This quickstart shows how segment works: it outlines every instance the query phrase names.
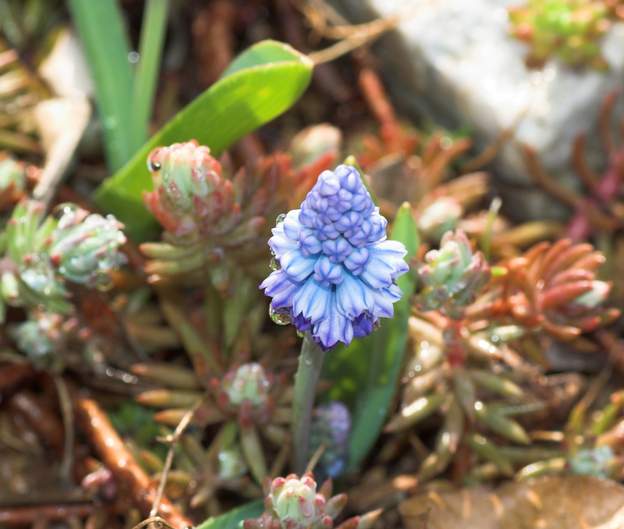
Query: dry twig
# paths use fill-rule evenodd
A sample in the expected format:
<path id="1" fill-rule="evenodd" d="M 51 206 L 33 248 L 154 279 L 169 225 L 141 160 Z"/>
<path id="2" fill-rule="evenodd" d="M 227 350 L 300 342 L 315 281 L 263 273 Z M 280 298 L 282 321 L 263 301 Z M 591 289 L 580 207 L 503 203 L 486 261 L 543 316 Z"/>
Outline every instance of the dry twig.
<path id="1" fill-rule="evenodd" d="M 148 476 L 138 464 L 135 459 L 113 427 L 105 413 L 94 400 L 83 397 L 77 397 L 74 402 L 79 424 L 88 437 L 94 448 L 105 464 L 111 471 L 120 484 L 127 486 L 134 502 L 144 515 L 148 515 L 158 497 L 158 491 Z M 160 514 L 168 520 L 168 524 L 177 529 L 192 527 L 193 523 L 176 508 L 167 497 L 163 496 L 159 501 L 160 505 L 159 510 Z"/>

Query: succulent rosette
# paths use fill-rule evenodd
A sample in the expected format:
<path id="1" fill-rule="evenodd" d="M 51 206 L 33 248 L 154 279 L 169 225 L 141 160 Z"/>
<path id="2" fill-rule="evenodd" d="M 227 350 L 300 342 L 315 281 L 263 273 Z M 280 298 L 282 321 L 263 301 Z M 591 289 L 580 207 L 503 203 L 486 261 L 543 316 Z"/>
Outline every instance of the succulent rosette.
<path id="1" fill-rule="evenodd" d="M 17 161 L 10 157 L 0 154 L 0 210 L 6 209 L 20 199 L 25 192 L 27 179 L 27 169 L 25 164 Z"/>
<path id="2" fill-rule="evenodd" d="M 424 310 L 434 310 L 446 305 L 460 307 L 465 306 L 474 300 L 475 296 L 488 280 L 490 275 L 489 267 L 483 255 L 479 252 L 473 252 L 469 241 L 464 233 L 460 231 L 454 232 L 449 231 L 442 238 L 439 250 L 430 250 L 425 256 L 425 262 L 418 271 L 419 276 L 424 286 L 420 296 L 420 303 Z"/>
<path id="3" fill-rule="evenodd" d="M 145 193 L 145 203 L 166 230 L 179 237 L 186 236 L 198 231 L 208 231 L 221 220 L 232 206 L 234 201 L 232 182 L 223 178 L 221 164 L 212 156 L 208 147 L 199 145 L 196 140 L 183 143 L 176 143 L 169 146 L 156 148 L 149 154 L 148 167 L 152 174 L 154 185 L 154 191 Z"/>
<path id="4" fill-rule="evenodd" d="M 222 383 L 230 403 L 236 406 L 240 406 L 244 402 L 248 402 L 254 406 L 260 406 L 265 405 L 269 397 L 270 387 L 270 381 L 261 365 L 255 362 L 244 364 L 226 375 Z"/>
<path id="5" fill-rule="evenodd" d="M 15 341 L 20 351 L 24 352 L 31 360 L 42 363 L 55 352 L 62 348 L 65 335 L 63 327 L 64 323 L 64 318 L 59 314 L 41 311 L 35 311 L 27 320 L 20 323 L 9 328 L 9 332 L 11 336 Z"/>
<path id="6" fill-rule="evenodd" d="M 258 519 L 247 519 L 242 524 L 243 529 L 331 529 L 336 527 L 335 520 L 346 505 L 347 497 L 344 493 L 332 496 L 332 489 L 331 482 L 325 482 L 317 491 L 317 484 L 312 474 L 307 473 L 301 476 L 294 474 L 276 478 L 270 483 L 265 500 L 265 511 Z M 338 525 L 336 529 L 369 529 L 373 526 L 380 515 L 380 511 L 373 511 L 364 515 L 352 517 Z"/>
<path id="7" fill-rule="evenodd" d="M 121 225 L 112 215 L 104 216 L 92 214 L 72 204 L 62 204 L 53 216 L 44 216 L 44 205 L 38 202 L 26 200 L 17 204 L 8 222 L 5 232 L 6 249 L 3 258 L 4 265 L 0 279 L 0 322 L 2 318 L 5 305 L 44 308 L 48 311 L 69 314 L 72 310 L 72 305 L 69 301 L 70 293 L 67 282 L 75 283 L 89 287 L 104 287 L 110 285 L 110 274 L 126 261 L 119 248 L 126 242 Z"/>
<path id="8" fill-rule="evenodd" d="M 370 334 L 381 317 L 393 317 L 393 303 L 400 299 L 401 291 L 394 281 L 409 269 L 403 257 L 408 253 L 401 242 L 387 240 L 386 233 L 387 222 L 373 202 L 356 168 L 348 165 L 340 165 L 334 171 L 324 170 L 298 210 L 291 211 L 275 227 L 269 243 L 278 267 L 259 287 L 272 298 L 271 309 L 274 313 L 286 315 L 300 332 L 308 333 L 319 346 L 326 350 L 341 342 L 348 344 L 355 337 L 362 337 Z"/>
<path id="9" fill-rule="evenodd" d="M 64 205 L 61 209 L 61 215 L 56 228 L 51 237 L 49 253 L 52 263 L 58 268 L 58 272 L 65 278 L 75 283 L 95 286 L 108 281 L 109 273 L 125 263 L 125 257 L 118 249 L 127 241 L 122 231 L 122 225 L 111 215 L 104 217 L 98 214 L 90 214 L 86 211 L 71 205 Z"/>

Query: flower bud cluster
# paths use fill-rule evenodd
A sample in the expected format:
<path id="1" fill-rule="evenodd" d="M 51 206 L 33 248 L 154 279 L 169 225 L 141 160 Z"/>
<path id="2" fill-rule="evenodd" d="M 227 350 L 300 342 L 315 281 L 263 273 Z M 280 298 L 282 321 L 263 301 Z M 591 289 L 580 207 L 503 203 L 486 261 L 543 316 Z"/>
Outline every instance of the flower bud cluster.
<path id="1" fill-rule="evenodd" d="M 425 256 L 425 263 L 418 269 L 418 274 L 424 286 L 419 298 L 420 303 L 425 310 L 433 310 L 445 307 L 450 310 L 464 307 L 472 302 L 481 289 L 487 282 L 490 276 L 489 267 L 482 253 L 473 251 L 469 241 L 463 231 L 447 232 L 442 238 L 439 250 L 431 250 Z"/>
<path id="2" fill-rule="evenodd" d="M 67 313 L 72 311 L 66 281 L 90 287 L 100 287 L 109 282 L 109 274 L 124 262 L 125 258 L 120 252 L 120 246 L 126 242 L 120 224 L 111 216 L 105 217 L 87 212 L 69 203 L 59 207 L 56 218 L 52 216 L 44 217 L 43 206 L 35 201 L 24 201 L 15 207 L 5 232 L 5 255 L 0 261 L 0 318 L 7 305 L 43 308 L 50 312 Z"/>
<path id="3" fill-rule="evenodd" d="M 275 478 L 271 483 L 265 499 L 265 511 L 259 518 L 245 520 L 241 526 L 245 529 L 331 529 L 335 526 L 335 520 L 346 505 L 347 498 L 345 494 L 331 496 L 331 485 L 328 481 L 317 491 L 317 484 L 312 475 L 308 473 L 300 477 L 294 474 L 283 477 Z M 340 524 L 336 529 L 370 529 L 374 524 L 380 513 L 376 511 L 362 516 L 353 517 Z"/>

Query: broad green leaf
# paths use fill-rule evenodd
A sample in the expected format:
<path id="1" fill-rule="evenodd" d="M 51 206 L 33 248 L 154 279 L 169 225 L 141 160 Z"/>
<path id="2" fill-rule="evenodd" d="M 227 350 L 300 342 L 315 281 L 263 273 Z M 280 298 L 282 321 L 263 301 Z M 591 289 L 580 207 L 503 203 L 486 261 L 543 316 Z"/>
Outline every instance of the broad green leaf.
<path id="1" fill-rule="evenodd" d="M 407 323 L 410 311 L 410 300 L 415 288 L 415 275 L 410 270 L 396 281 L 403 292 L 402 299 L 394 305 L 394 318 L 383 321 L 380 328 L 367 338 L 353 341 L 348 347 L 341 347 L 329 352 L 326 362 L 324 378 L 331 381 L 332 387 L 329 393 L 329 398 L 342 401 L 348 404 L 353 411 L 353 426 L 350 439 L 349 456 L 349 466 L 352 470 L 357 467 L 373 446 L 382 428 L 397 387 L 407 341 Z M 419 238 L 409 203 L 400 207 L 389 238 L 403 242 L 408 251 L 408 262 L 415 255 L 419 245 Z"/>
<path id="2" fill-rule="evenodd" d="M 130 236 L 137 240 L 144 240 L 154 229 L 154 221 L 142 202 L 142 192 L 151 189 L 151 179 L 146 166 L 146 158 L 150 151 L 157 146 L 195 139 L 201 143 L 209 146 L 216 156 L 237 140 L 287 110 L 301 95 L 310 81 L 313 65 L 308 58 L 287 45 L 272 41 L 263 41 L 251 47 L 235 59 L 222 78 L 183 109 L 137 152 L 135 156 L 119 171 L 102 185 L 95 195 L 96 202 L 102 209 L 114 213 L 126 226 Z"/>
<path id="3" fill-rule="evenodd" d="M 206 520 L 197 526 L 196 529 L 238 529 L 242 521 L 260 516 L 263 512 L 264 506 L 262 501 L 258 500 L 245 504 L 240 507 L 231 510 L 224 514 L 217 517 L 212 517 Z"/>
<path id="4" fill-rule="evenodd" d="M 95 93 L 98 110 L 102 122 L 108 165 L 114 170 L 120 168 L 128 161 L 145 138 L 137 138 L 132 135 L 134 130 L 131 99 L 133 88 L 133 76 L 128 57 L 130 51 L 122 14 L 118 6 L 117 0 L 69 0 L 68 5 L 83 44 L 95 85 Z"/>

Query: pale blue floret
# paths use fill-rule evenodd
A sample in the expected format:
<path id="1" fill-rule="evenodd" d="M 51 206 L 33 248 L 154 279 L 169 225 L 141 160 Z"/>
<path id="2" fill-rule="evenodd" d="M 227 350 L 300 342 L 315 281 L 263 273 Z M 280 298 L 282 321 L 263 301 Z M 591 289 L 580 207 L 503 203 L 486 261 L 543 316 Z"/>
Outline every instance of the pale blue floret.
<path id="1" fill-rule="evenodd" d="M 269 245 L 280 267 L 259 286 L 270 298 L 273 311 L 288 314 L 300 332 L 308 332 L 321 347 L 329 349 L 338 342 L 348 343 L 355 337 L 361 337 L 370 334 L 381 317 L 393 317 L 393 303 L 400 299 L 402 293 L 394 281 L 409 269 L 404 260 L 407 249 L 399 242 L 386 239 L 387 220 L 380 215 L 355 168 L 347 165 L 340 165 L 334 170 L 321 173 L 316 184 L 303 201 L 300 209 L 291 211 L 273 230 Z"/>

